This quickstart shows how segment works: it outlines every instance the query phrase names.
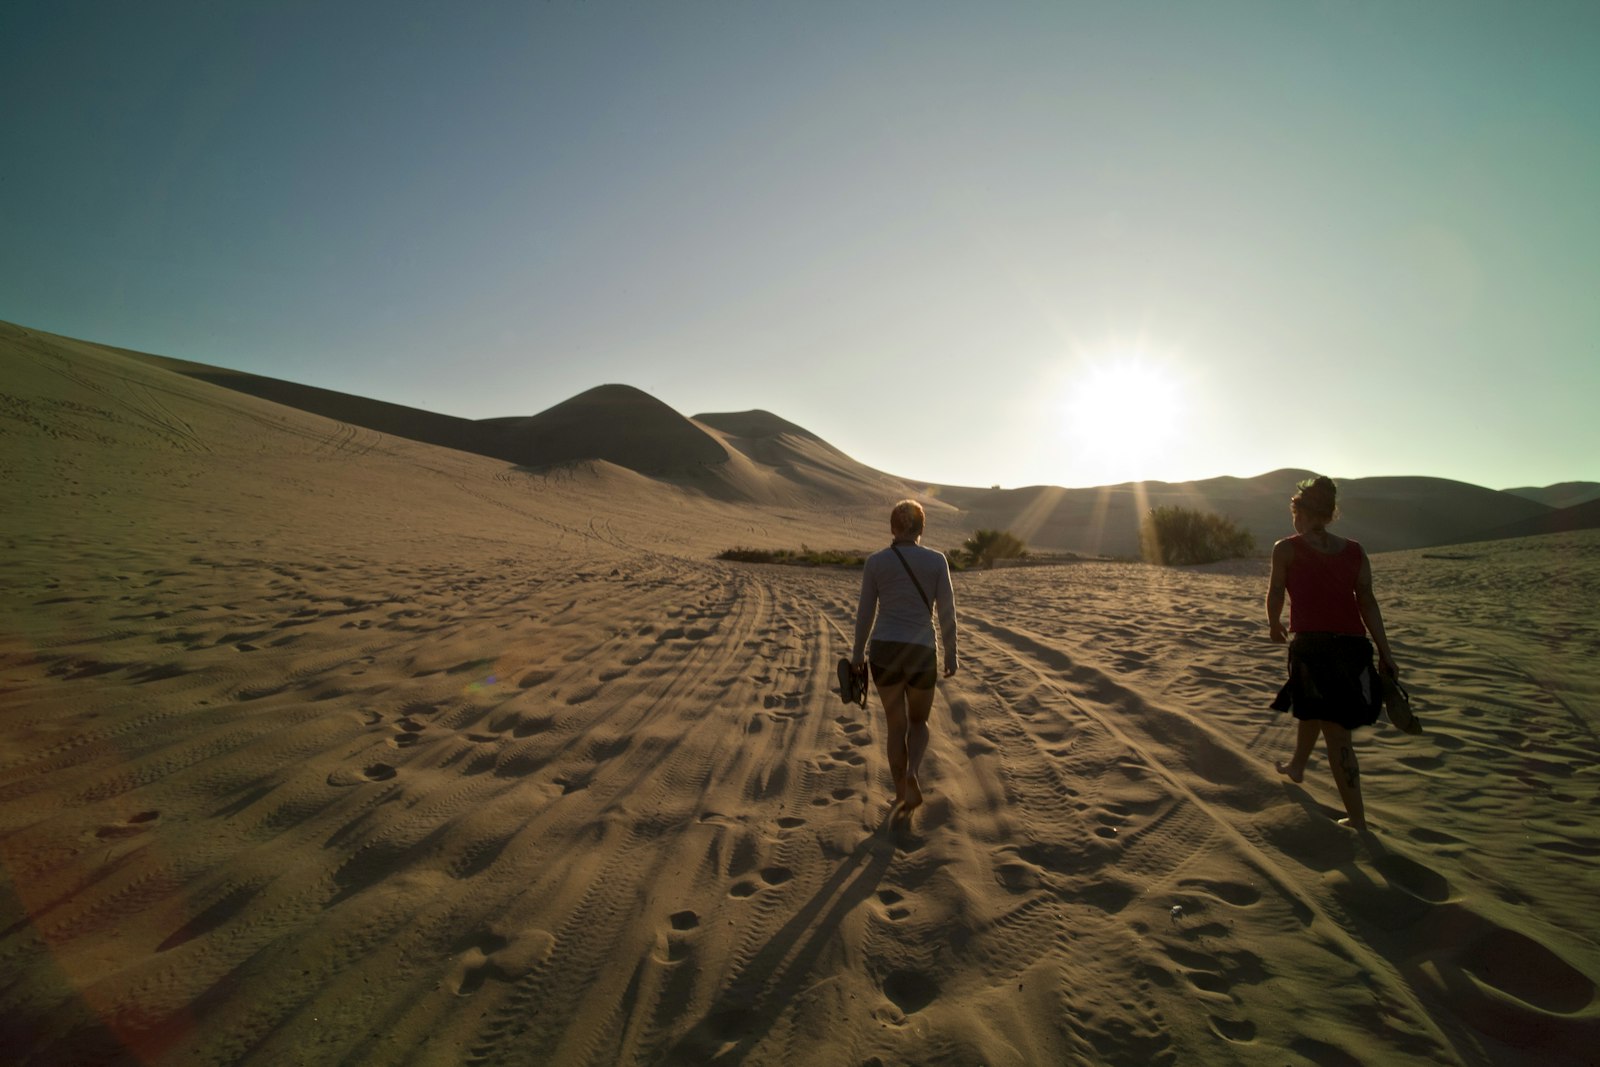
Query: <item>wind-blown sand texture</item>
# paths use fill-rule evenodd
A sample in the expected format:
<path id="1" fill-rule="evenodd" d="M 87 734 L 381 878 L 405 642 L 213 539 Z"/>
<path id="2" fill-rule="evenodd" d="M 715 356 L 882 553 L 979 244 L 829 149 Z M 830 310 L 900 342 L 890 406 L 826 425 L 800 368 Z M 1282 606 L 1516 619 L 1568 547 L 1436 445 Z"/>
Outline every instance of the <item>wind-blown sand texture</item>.
<path id="1" fill-rule="evenodd" d="M 1276 775 L 1291 725 L 1266 707 L 1282 674 L 1282 651 L 1266 642 L 1259 563 L 1183 571 L 1094 563 L 956 575 L 964 670 L 942 685 L 924 778 L 930 799 L 908 828 L 889 824 L 880 706 L 844 707 L 830 691 L 834 659 L 847 651 L 858 575 L 724 563 L 710 557 L 733 544 L 869 546 L 881 543 L 888 504 L 733 505 L 599 461 L 539 474 L 294 410 L 90 346 L 11 329 L 0 341 L 5 554 L 0 560 L 0 1050 L 14 1063 L 814 1064 L 1588 1063 L 1600 1044 L 1600 776 L 1597 772 L 1600 535 L 1595 531 L 1375 556 L 1376 583 L 1426 734 L 1413 738 L 1381 725 L 1359 736 L 1372 835 L 1344 832 L 1320 751 L 1300 788 Z M 935 511 L 929 544 L 953 544 Z"/>

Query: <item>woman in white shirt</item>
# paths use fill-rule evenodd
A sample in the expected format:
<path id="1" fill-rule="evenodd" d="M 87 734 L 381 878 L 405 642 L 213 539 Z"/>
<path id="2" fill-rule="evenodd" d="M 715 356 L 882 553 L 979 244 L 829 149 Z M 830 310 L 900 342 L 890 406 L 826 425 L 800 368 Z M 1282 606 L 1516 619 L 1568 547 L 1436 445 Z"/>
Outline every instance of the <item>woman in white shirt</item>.
<path id="1" fill-rule="evenodd" d="M 859 671 L 866 661 L 887 716 L 887 755 L 895 787 L 895 801 L 907 815 L 924 801 L 917 773 L 930 736 L 927 725 L 939 670 L 932 617 L 936 606 L 945 678 L 957 673 L 955 606 L 948 562 L 943 554 L 918 544 L 925 525 L 925 511 L 916 501 L 902 500 L 894 506 L 889 520 L 894 543 L 870 556 L 865 562 L 851 663 Z M 870 636 L 870 658 L 865 656 Z"/>

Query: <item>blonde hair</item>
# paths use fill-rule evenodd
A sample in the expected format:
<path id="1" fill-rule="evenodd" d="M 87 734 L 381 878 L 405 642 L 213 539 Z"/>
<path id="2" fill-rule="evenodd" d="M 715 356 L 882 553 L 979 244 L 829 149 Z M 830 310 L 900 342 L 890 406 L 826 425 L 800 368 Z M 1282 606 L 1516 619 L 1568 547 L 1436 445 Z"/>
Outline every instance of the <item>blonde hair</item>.
<path id="1" fill-rule="evenodd" d="M 925 511 L 919 503 L 910 499 L 904 499 L 894 505 L 890 516 L 891 531 L 896 537 L 908 536 L 914 539 L 922 535 L 925 525 Z"/>

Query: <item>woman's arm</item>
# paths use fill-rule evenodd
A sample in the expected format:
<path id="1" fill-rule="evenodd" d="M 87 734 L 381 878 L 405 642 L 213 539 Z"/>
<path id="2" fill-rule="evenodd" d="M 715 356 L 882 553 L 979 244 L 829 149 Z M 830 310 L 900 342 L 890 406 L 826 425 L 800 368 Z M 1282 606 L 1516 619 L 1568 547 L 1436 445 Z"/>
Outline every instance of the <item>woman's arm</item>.
<path id="1" fill-rule="evenodd" d="M 858 668 L 865 662 L 865 650 L 876 612 L 877 602 L 877 592 L 870 559 L 863 569 L 862 585 L 859 599 L 851 663 Z"/>
<path id="2" fill-rule="evenodd" d="M 1271 572 L 1266 600 L 1266 611 L 1270 629 L 1271 640 L 1277 643 L 1286 643 L 1288 638 L 1280 620 L 1284 604 L 1287 572 L 1293 553 L 1293 547 L 1287 538 L 1274 544 L 1271 560 Z"/>
<path id="3" fill-rule="evenodd" d="M 1391 674 L 1398 674 L 1387 638 L 1381 611 L 1372 588 L 1372 578 L 1369 560 L 1363 549 L 1361 566 L 1357 578 L 1356 593 L 1360 615 L 1378 651 L 1380 666 Z"/>
<path id="4" fill-rule="evenodd" d="M 956 647 L 956 620 L 952 582 L 947 561 L 941 555 L 942 571 L 935 590 L 935 595 L 943 652 L 944 677 L 950 677 L 956 673 L 958 666 Z"/>

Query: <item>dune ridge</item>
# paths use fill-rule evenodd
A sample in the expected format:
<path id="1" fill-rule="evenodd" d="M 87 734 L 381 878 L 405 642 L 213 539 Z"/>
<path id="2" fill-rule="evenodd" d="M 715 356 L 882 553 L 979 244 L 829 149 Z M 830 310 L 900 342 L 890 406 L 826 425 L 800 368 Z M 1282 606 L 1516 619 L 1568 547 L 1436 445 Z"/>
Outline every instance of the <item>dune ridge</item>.
<path id="1" fill-rule="evenodd" d="M 908 828 L 889 824 L 880 709 L 844 706 L 830 693 L 832 662 L 847 649 L 858 578 L 850 572 L 735 565 L 711 558 L 731 542 L 879 545 L 888 498 L 802 507 L 728 500 L 599 458 L 542 470 L 389 435 L 203 381 L 109 349 L 0 328 L 4 516 L 0 597 L 0 1045 L 16 1063 L 1155 1063 L 1587 1063 L 1600 1040 L 1600 921 L 1596 917 L 1600 624 L 1592 605 L 1600 532 L 1578 532 L 1374 555 L 1376 581 L 1425 734 L 1375 727 L 1359 740 L 1373 835 L 1342 832 L 1320 755 L 1297 787 L 1271 769 L 1290 731 L 1267 707 L 1283 665 L 1262 631 L 1260 561 L 1209 571 L 1097 562 L 956 575 L 964 670 L 942 685 L 926 770 L 929 801 Z M 698 417 L 728 448 L 816 449 L 791 428 Z M 959 540 L 954 510 L 933 512 L 928 542 L 946 548 Z"/>
<path id="2" fill-rule="evenodd" d="M 1139 556 L 1139 519 L 1149 507 L 1172 505 L 1224 514 L 1252 533 L 1262 550 L 1282 532 L 1286 500 L 1310 470 L 1282 469 L 1249 478 L 1228 476 L 1181 483 L 1145 482 L 1077 489 L 1043 485 L 1001 490 L 934 484 L 869 469 L 792 422 L 762 410 L 709 414 L 687 419 L 644 392 L 622 385 L 601 386 L 526 418 L 466 420 L 186 361 L 109 349 L 179 373 L 369 429 L 506 460 L 536 469 L 600 459 L 732 502 L 814 504 L 847 499 L 861 503 L 888 492 L 955 509 L 963 537 L 980 528 L 1013 529 L 1037 551 L 1131 558 Z M 1596 483 L 1583 482 L 1500 491 L 1447 479 L 1390 476 L 1340 479 L 1348 533 L 1376 552 L 1595 528 L 1600 514 L 1592 505 Z"/>

